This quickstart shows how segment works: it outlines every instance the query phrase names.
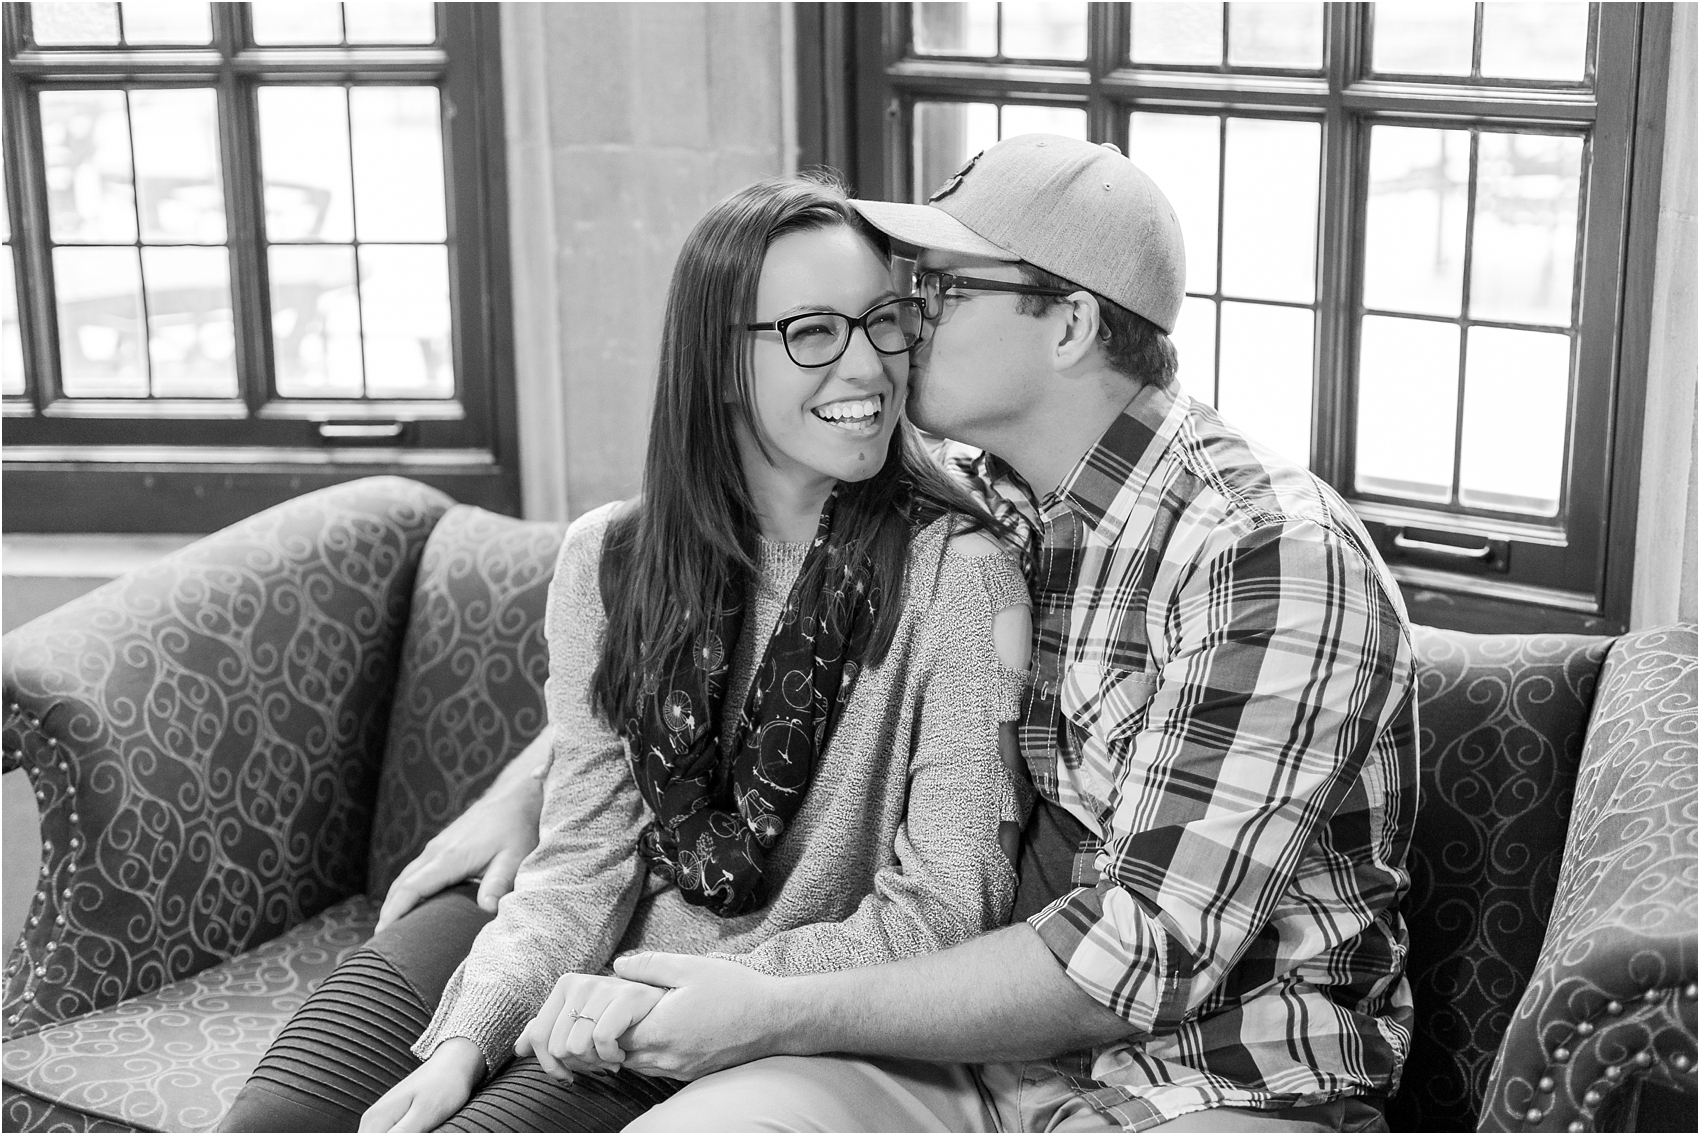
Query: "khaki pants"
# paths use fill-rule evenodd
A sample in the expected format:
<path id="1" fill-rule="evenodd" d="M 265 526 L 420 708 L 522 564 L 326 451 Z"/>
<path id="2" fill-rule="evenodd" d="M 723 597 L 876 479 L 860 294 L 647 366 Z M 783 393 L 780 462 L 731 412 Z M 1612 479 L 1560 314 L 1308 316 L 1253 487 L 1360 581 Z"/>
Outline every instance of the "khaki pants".
<path id="1" fill-rule="evenodd" d="M 624 1129 L 633 1132 L 691 1131 L 868 1132 L 998 1132 L 1023 1131 L 1112 1132 L 1121 1127 L 1074 1096 L 1056 1078 L 1027 1079 L 1020 1064 L 978 1066 L 898 1060 L 827 1056 L 768 1058 L 718 1073 L 693 1083 Z M 1363 1100 L 1347 1099 L 1320 1106 L 1273 1111 L 1221 1108 L 1205 1110 L 1146 1129 L 1155 1132 L 1386 1132 L 1380 1108 Z"/>

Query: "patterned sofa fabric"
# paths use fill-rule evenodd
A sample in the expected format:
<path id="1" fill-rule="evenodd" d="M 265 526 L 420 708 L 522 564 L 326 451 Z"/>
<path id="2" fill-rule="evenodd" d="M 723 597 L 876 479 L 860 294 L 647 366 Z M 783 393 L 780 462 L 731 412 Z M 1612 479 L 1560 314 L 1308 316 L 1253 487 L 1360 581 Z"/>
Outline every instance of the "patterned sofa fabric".
<path id="1" fill-rule="evenodd" d="M 1558 896 L 1532 978 L 1518 1005 L 1488 1091 L 1482 1121 L 1483 1130 L 1695 1130 L 1697 927 L 1700 919 L 1700 803 L 1697 799 L 1696 633 L 1689 627 L 1641 632 L 1617 640 L 1606 660 L 1579 775 Z M 1642 1081 L 1664 1088 L 1663 1098 L 1686 1100 L 1684 1126 L 1618 1126 L 1632 1120 Z"/>
<path id="2" fill-rule="evenodd" d="M 389 729 L 371 841 L 367 894 L 380 901 L 398 873 L 428 841 L 485 789 L 502 767 L 542 730 L 547 721 L 542 692 L 549 659 L 543 635 L 545 605 L 564 528 L 553 524 L 524 522 L 459 505 L 442 517 L 426 546 L 413 598 Z"/>
<path id="3" fill-rule="evenodd" d="M 1410 859 L 1412 890 L 1403 903 L 1410 934 L 1409 974 L 1415 999 L 1416 1031 L 1400 1090 L 1389 1105 L 1389 1121 L 1398 1130 L 1474 1130 L 1495 1054 L 1535 962 L 1556 890 L 1579 763 L 1597 679 L 1610 639 L 1569 636 L 1479 636 L 1418 627 L 1416 633 L 1421 765 L 1419 811 Z"/>
<path id="4" fill-rule="evenodd" d="M 214 1128 L 283 1024 L 339 963 L 370 937 L 378 907 L 363 896 L 355 895 L 258 948 L 163 989 L 6 1043 L 2 1059 L 5 1079 L 4 1129 L 8 1131 L 99 1130 L 201 1131 Z"/>
<path id="5" fill-rule="evenodd" d="M 168 985 L 272 938 L 364 885 L 373 797 L 410 595 L 425 540 L 451 501 L 427 486 L 396 478 L 374 478 L 312 493 L 252 517 L 14 631 L 4 639 L 4 769 L 25 768 L 36 790 L 43 832 L 43 870 L 24 930 L 7 963 L 4 1028 L 8 1040 Z"/>

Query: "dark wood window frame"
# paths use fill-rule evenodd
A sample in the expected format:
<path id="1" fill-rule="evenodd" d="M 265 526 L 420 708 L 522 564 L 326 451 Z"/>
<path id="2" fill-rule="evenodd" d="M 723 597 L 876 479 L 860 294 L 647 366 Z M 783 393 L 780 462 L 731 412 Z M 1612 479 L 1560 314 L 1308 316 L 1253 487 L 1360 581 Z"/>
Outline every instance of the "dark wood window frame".
<path id="1" fill-rule="evenodd" d="M 1615 634 L 1627 625 L 1630 600 L 1669 48 L 1670 11 L 1660 4 L 1598 4 L 1593 28 L 1599 74 L 1617 79 L 1587 90 L 1542 83 L 1495 84 L 1488 88 L 1438 81 L 1387 81 L 1367 74 L 1372 4 L 1327 4 L 1325 69 L 1317 74 L 1133 66 L 1123 57 L 1131 14 L 1126 4 L 1091 3 L 1087 65 L 915 57 L 908 51 L 908 4 L 799 4 L 797 13 L 800 164 L 834 166 L 864 196 L 908 201 L 911 173 L 910 120 L 916 100 L 931 98 L 1068 105 L 1086 109 L 1089 137 L 1127 147 L 1128 113 L 1140 109 L 1309 119 L 1323 126 L 1312 468 L 1357 507 L 1394 568 L 1418 621 L 1479 631 L 1548 630 Z M 1584 172 L 1576 341 L 1580 348 L 1568 422 L 1571 436 L 1563 509 L 1553 523 L 1521 522 L 1462 510 L 1440 511 L 1353 491 L 1352 436 L 1369 125 L 1389 121 L 1413 125 L 1593 134 L 1590 164 Z M 1393 539 L 1406 532 L 1464 546 L 1491 545 L 1487 564 L 1397 547 Z"/>
<path id="2" fill-rule="evenodd" d="M 10 532 L 206 532 L 302 492 L 365 475 L 396 473 L 434 484 L 460 500 L 515 515 L 520 506 L 514 383 L 499 23 L 495 4 L 438 3 L 438 42 L 414 47 L 252 47 L 246 5 L 214 3 L 214 43 L 208 48 L 67 49 L 30 47 L 27 5 L 4 5 L 6 162 L 28 392 L 4 404 L 5 529 Z M 441 92 L 456 393 L 453 399 L 340 401 L 277 398 L 273 392 L 254 98 L 258 83 L 434 83 Z M 149 414 L 121 405 L 80 406 L 57 395 L 57 342 L 37 93 L 43 89 L 190 85 L 217 88 L 241 398 L 215 408 L 171 407 Z"/>

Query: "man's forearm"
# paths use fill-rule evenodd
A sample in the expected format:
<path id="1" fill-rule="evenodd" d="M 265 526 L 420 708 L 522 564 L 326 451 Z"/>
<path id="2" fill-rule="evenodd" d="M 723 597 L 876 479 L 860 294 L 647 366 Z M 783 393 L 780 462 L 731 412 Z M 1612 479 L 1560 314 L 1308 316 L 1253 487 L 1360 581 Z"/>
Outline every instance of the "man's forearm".
<path id="1" fill-rule="evenodd" d="M 968 1062 L 1039 1059 L 1119 1039 L 1132 1033 L 1132 1027 L 1082 991 L 1068 976 L 1033 928 L 1022 922 L 940 952 L 873 967 L 780 979 L 774 983 L 773 1025 L 784 1052 L 801 1055 L 834 1052 Z"/>
<path id="2" fill-rule="evenodd" d="M 554 730 L 552 724 L 546 724 L 542 732 L 502 769 L 485 794 L 492 795 L 518 790 L 542 795 L 542 775 L 547 767 L 553 744 Z"/>

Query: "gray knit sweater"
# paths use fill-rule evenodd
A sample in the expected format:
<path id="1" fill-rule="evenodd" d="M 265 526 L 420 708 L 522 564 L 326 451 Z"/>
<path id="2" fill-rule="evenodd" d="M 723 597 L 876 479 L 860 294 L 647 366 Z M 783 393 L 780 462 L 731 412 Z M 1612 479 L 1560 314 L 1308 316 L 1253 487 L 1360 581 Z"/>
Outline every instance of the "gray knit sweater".
<path id="1" fill-rule="evenodd" d="M 773 898 L 762 909 L 728 920 L 683 902 L 676 889 L 649 875 L 635 847 L 651 817 L 631 774 L 623 743 L 592 711 L 586 696 L 606 623 L 597 578 L 604 532 L 615 505 L 581 516 L 565 536 L 546 611 L 551 670 L 545 691 L 556 742 L 546 778 L 541 841 L 446 989 L 441 1004 L 413 1051 L 424 1059 L 447 1037 L 466 1036 L 478 1044 L 490 1069 L 498 1069 L 563 972 L 606 972 L 614 954 L 638 950 L 723 954 L 764 973 L 783 975 L 844 969 L 942 949 L 1005 921 L 1016 879 L 999 842 L 999 824 L 1019 821 L 1028 791 L 999 758 L 998 724 L 1015 718 L 1026 676 L 1001 664 L 990 636 L 995 613 L 1030 601 L 1020 569 L 1000 554 L 967 554 L 948 539 L 950 521 L 942 520 L 917 533 L 909 553 L 901 621 L 886 660 L 861 672 L 820 762 L 806 800 L 769 858 Z M 731 664 L 726 706 L 740 708 L 808 546 L 762 541 L 757 592 Z"/>

